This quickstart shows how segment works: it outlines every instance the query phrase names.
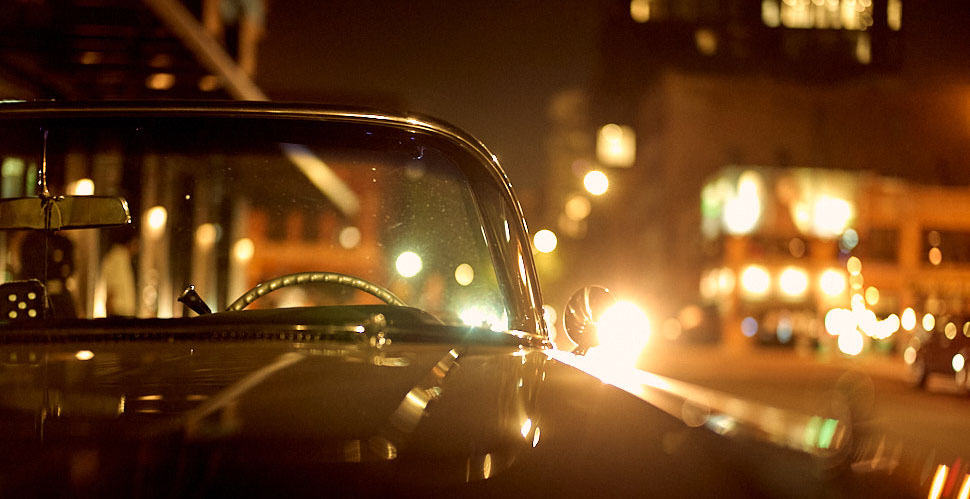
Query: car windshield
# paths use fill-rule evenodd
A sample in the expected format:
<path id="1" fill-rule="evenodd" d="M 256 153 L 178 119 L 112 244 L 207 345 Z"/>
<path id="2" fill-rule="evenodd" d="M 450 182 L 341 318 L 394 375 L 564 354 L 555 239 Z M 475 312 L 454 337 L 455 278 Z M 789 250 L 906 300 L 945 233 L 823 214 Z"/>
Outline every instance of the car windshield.
<path id="1" fill-rule="evenodd" d="M 46 158 L 46 183 L 52 195 L 119 195 L 127 201 L 133 222 L 129 227 L 56 231 L 5 231 L 1 237 L 4 281 L 38 279 L 45 283 L 55 317 L 177 317 L 193 314 L 175 299 L 191 284 L 214 311 L 223 310 L 257 285 L 285 275 L 307 273 L 308 283 L 281 286 L 251 302 L 247 308 L 270 308 L 381 304 L 391 299 L 429 313 L 444 324 L 464 324 L 502 330 L 510 328 L 507 288 L 495 271 L 498 253 L 490 249 L 489 233 L 503 230 L 483 227 L 482 206 L 496 206 L 508 241 L 507 211 L 493 183 L 470 177 L 460 163 L 469 160 L 448 143 L 412 129 L 356 124 L 246 118 L 169 118 L 100 120 L 89 117 L 75 120 L 0 122 L 0 154 L 3 198 L 38 196 L 40 167 Z M 17 309 L 3 319 L 15 322 Z"/>

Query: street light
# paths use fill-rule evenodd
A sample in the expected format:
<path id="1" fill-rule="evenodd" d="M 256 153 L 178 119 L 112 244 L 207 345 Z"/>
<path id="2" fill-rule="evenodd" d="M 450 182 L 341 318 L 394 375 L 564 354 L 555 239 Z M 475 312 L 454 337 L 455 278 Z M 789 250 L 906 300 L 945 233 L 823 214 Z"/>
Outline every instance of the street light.
<path id="1" fill-rule="evenodd" d="M 586 190 L 591 194 L 598 196 L 604 194 L 609 188 L 609 178 L 601 171 L 597 170 L 593 170 L 584 175 L 583 183 Z"/>
<path id="2" fill-rule="evenodd" d="M 768 271 L 765 267 L 758 265 L 748 265 L 741 274 L 741 287 L 744 292 L 751 297 L 758 298 L 762 298 L 766 296 L 770 289 L 771 281 L 771 277 Z"/>
<path id="3" fill-rule="evenodd" d="M 634 131 L 631 127 L 614 124 L 607 124 L 600 128 L 597 134 L 596 152 L 597 160 L 604 165 L 616 167 L 632 167 L 635 161 L 636 149 L 636 140 Z"/>
<path id="4" fill-rule="evenodd" d="M 415 276 L 421 271 L 423 264 L 421 257 L 413 251 L 405 251 L 399 255 L 395 262 L 396 269 L 400 275 L 407 278 Z"/>
<path id="5" fill-rule="evenodd" d="M 543 229 L 535 233 L 533 240 L 536 250 L 542 253 L 550 253 L 555 250 L 558 244 L 557 236 L 551 230 Z"/>

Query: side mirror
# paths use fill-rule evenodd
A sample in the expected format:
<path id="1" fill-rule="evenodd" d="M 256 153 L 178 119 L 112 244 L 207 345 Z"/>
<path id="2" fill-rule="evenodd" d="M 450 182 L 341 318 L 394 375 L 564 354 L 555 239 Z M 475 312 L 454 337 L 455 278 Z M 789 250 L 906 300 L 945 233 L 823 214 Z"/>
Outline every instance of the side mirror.
<path id="1" fill-rule="evenodd" d="M 599 286 L 587 286 L 575 292 L 568 301 L 563 314 L 564 329 L 571 340 L 579 346 L 572 352 L 584 356 L 588 349 L 599 345 L 600 341 L 597 330 L 597 326 L 605 311 L 616 303 L 615 297 L 607 288 Z"/>

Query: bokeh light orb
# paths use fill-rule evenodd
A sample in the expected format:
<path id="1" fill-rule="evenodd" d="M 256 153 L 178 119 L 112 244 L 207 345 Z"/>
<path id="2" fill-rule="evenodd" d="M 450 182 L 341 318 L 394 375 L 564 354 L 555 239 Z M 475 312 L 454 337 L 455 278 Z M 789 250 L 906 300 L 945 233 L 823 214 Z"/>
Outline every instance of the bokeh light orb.
<path id="1" fill-rule="evenodd" d="M 542 253 L 550 253 L 555 250 L 558 244 L 558 239 L 555 233 L 547 229 L 543 229 L 535 233 L 533 241 L 536 250 Z"/>
<path id="2" fill-rule="evenodd" d="M 592 170 L 585 175 L 583 179 L 583 183 L 586 190 L 591 194 L 599 196 L 607 192 L 609 188 L 609 179 L 604 172 L 597 170 Z"/>
<path id="3" fill-rule="evenodd" d="M 456 267 L 454 275 L 457 283 L 462 286 L 468 286 L 473 282 L 474 278 L 474 270 L 472 266 L 466 263 L 462 263 Z"/>
<path id="4" fill-rule="evenodd" d="M 848 355 L 855 356 L 861 353 L 864 347 L 864 338 L 861 332 L 855 330 L 851 330 L 839 335 L 838 340 L 838 346 L 840 351 Z"/>
<path id="5" fill-rule="evenodd" d="M 398 273 L 404 277 L 412 277 L 416 275 L 421 271 L 423 264 L 421 257 L 417 254 L 411 251 L 405 251 L 399 255 L 395 262 L 395 267 Z"/>

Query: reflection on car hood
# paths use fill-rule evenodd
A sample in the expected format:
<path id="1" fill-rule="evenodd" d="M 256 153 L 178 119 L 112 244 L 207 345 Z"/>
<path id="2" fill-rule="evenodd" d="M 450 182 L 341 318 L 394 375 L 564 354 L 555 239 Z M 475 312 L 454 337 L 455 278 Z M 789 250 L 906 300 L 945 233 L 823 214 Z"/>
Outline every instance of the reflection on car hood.
<path id="1" fill-rule="evenodd" d="M 454 328 L 450 336 L 430 325 L 385 336 L 391 342 L 342 340 L 339 334 L 319 335 L 303 326 L 262 326 L 260 334 L 210 323 L 176 332 L 159 329 L 59 331 L 60 336 L 15 343 L 4 335 L 0 355 L 0 482 L 11 495 L 75 495 L 220 496 L 353 494 L 357 495 L 446 494 L 495 496 L 698 496 L 837 497 L 910 495 L 899 468 L 895 475 L 838 473 L 810 454 L 689 426 L 661 404 L 650 393 L 664 386 L 608 381 L 565 353 L 524 346 L 503 333 Z M 713 417 L 717 399 L 707 397 Z"/>
<path id="2" fill-rule="evenodd" d="M 86 479 L 110 477 L 136 490 L 179 483 L 178 470 L 152 478 L 145 475 L 148 464 L 188 459 L 202 460 L 212 476 L 203 481 L 202 493 L 224 479 L 248 471 L 292 472 L 306 466 L 348 466 L 362 462 L 365 469 L 380 468 L 392 484 L 420 469 L 423 482 L 460 482 L 483 478 L 507 465 L 531 440 L 532 408 L 542 355 L 513 345 L 485 345 L 459 341 L 415 342 L 397 341 L 385 346 L 365 342 L 268 340 L 206 341 L 129 341 L 138 334 L 129 332 L 128 341 L 38 343 L 0 346 L 0 436 L 4 450 L 0 483 L 19 483 L 27 489 L 44 477 L 54 490 L 90 490 Z"/>

